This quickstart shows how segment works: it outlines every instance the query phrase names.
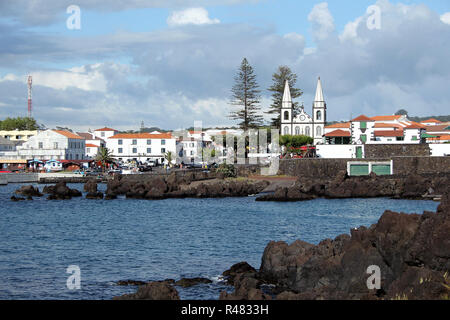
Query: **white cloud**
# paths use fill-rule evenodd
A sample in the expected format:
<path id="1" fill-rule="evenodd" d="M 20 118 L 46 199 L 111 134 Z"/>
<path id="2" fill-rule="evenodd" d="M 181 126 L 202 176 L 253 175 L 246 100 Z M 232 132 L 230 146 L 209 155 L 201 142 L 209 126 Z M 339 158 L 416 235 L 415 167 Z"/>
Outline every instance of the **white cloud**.
<path id="1" fill-rule="evenodd" d="M 189 8 L 184 10 L 171 12 L 173 13 L 168 17 L 167 22 L 169 26 L 178 26 L 191 24 L 195 25 L 216 24 L 220 23 L 220 20 L 216 19 L 210 19 L 208 11 L 201 7 L 196 8 Z"/>
<path id="2" fill-rule="evenodd" d="M 313 26 L 313 33 L 316 40 L 323 40 L 327 38 L 335 29 L 334 20 L 328 8 L 328 3 L 324 2 L 318 4 L 314 6 L 311 12 L 308 16 L 308 21 L 312 22 Z"/>
<path id="3" fill-rule="evenodd" d="M 441 21 L 445 23 L 450 25 L 450 12 L 448 12 L 444 14 L 441 17 Z"/>

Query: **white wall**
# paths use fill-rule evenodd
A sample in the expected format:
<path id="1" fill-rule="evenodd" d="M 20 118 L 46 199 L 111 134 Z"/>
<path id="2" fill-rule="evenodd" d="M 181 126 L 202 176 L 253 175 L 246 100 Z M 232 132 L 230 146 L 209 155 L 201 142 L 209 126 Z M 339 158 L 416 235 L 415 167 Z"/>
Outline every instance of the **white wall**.
<path id="1" fill-rule="evenodd" d="M 356 158 L 356 147 L 359 146 L 363 146 L 361 145 L 317 145 L 316 148 L 316 154 L 321 158 Z M 364 152 L 364 147 L 363 149 L 363 154 Z"/>
<path id="2" fill-rule="evenodd" d="M 429 144 L 431 156 L 443 156 L 450 155 L 450 144 Z"/>

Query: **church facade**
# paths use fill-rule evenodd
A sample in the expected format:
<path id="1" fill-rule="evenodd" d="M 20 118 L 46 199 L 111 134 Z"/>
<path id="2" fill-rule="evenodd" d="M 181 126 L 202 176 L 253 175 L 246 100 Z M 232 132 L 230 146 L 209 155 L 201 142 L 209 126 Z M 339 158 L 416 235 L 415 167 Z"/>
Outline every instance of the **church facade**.
<path id="1" fill-rule="evenodd" d="M 281 135 L 304 135 L 312 137 L 314 140 L 314 144 L 324 143 L 323 142 L 324 129 L 326 124 L 326 104 L 324 99 L 321 81 L 319 76 L 318 80 L 315 97 L 312 108 L 312 116 L 305 112 L 303 106 L 298 114 L 294 116 L 293 105 L 288 81 L 286 81 L 282 102 L 281 115 Z"/>

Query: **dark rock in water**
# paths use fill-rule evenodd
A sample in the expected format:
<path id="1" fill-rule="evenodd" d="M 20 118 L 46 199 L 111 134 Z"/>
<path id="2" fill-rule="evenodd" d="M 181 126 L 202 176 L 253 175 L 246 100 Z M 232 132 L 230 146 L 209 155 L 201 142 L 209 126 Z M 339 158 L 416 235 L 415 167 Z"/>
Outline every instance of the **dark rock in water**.
<path id="1" fill-rule="evenodd" d="M 29 201 L 33 200 L 32 196 L 29 195 L 26 200 L 30 200 Z"/>
<path id="2" fill-rule="evenodd" d="M 222 276 L 226 277 L 226 282 L 229 284 L 233 285 L 237 276 L 241 274 L 255 274 L 257 271 L 250 265 L 246 262 L 245 261 L 234 264 L 230 269 L 229 269 L 223 272 Z"/>
<path id="3" fill-rule="evenodd" d="M 25 200 L 25 198 L 13 196 L 10 198 L 12 201 L 20 201 Z"/>
<path id="4" fill-rule="evenodd" d="M 23 186 L 19 189 L 14 192 L 17 194 L 19 194 L 24 196 L 39 197 L 43 196 L 44 195 L 40 192 L 38 187 L 34 187 L 31 185 L 26 185 L 28 186 Z"/>
<path id="5" fill-rule="evenodd" d="M 221 300 L 270 300 L 273 298 L 269 295 L 264 293 L 260 288 L 261 282 L 257 278 L 255 273 L 239 273 L 234 279 L 234 284 L 235 290 L 232 294 L 225 291 L 222 291 L 219 298 Z"/>
<path id="6" fill-rule="evenodd" d="M 81 197 L 82 193 L 78 190 L 67 187 L 65 182 L 61 181 L 63 182 L 58 182 L 55 186 L 44 187 L 44 193 L 49 193 L 48 200 L 68 200 L 72 198 L 73 197 Z"/>
<path id="7" fill-rule="evenodd" d="M 105 200 L 110 200 L 117 199 L 117 195 L 113 193 L 106 193 L 104 199 Z"/>
<path id="8" fill-rule="evenodd" d="M 120 286 L 138 286 L 147 284 L 148 282 L 141 281 L 135 280 L 121 280 L 116 283 L 116 284 Z"/>
<path id="9" fill-rule="evenodd" d="M 415 214 L 406 214 L 387 211 L 381 216 L 378 222 L 369 228 L 363 227 L 351 230 L 351 235 L 342 235 L 332 240 L 327 238 L 315 246 L 298 240 L 290 245 L 284 242 L 270 242 L 264 251 L 260 271 L 254 276 L 257 280 L 273 283 L 281 292 L 276 299 L 427 299 L 446 299 L 450 294 L 450 280 L 447 275 L 450 268 L 450 203 L 449 195 L 445 194 L 436 213 L 425 212 L 421 215 Z M 374 265 L 379 266 L 381 274 L 381 289 L 368 289 L 367 282 L 369 276 L 367 268 Z M 249 279 L 246 286 L 242 286 L 236 278 L 234 282 L 236 290 L 232 298 L 246 298 L 245 290 L 238 294 L 238 288 L 252 288 L 248 286 Z M 221 294 L 221 298 L 230 298 L 229 294 Z"/>
<path id="10" fill-rule="evenodd" d="M 92 179 L 90 179 L 84 184 L 84 188 L 83 188 L 85 192 L 91 193 L 95 193 L 99 190 L 97 188 L 97 184 L 96 180 Z"/>
<path id="11" fill-rule="evenodd" d="M 50 186 L 44 186 L 43 191 L 44 194 L 50 194 L 54 193 L 54 187 L 56 186 L 52 185 L 48 185 Z"/>
<path id="12" fill-rule="evenodd" d="M 86 199 L 90 199 L 99 200 L 103 199 L 103 193 L 101 192 L 92 192 L 94 193 L 89 192 L 86 196 Z"/>
<path id="13" fill-rule="evenodd" d="M 141 286 L 140 286 L 135 294 L 127 294 L 117 297 L 112 298 L 115 300 L 180 300 L 177 290 L 171 285 L 166 282 L 150 282 L 146 284 Z"/>
<path id="14" fill-rule="evenodd" d="M 70 189 L 70 196 L 73 197 L 82 197 L 82 192 L 78 191 L 80 190 L 74 189 Z"/>
<path id="15" fill-rule="evenodd" d="M 175 285 L 178 286 L 185 287 L 183 288 L 189 287 L 200 284 L 208 284 L 213 282 L 210 279 L 198 277 L 196 278 L 183 278 L 175 282 Z"/>

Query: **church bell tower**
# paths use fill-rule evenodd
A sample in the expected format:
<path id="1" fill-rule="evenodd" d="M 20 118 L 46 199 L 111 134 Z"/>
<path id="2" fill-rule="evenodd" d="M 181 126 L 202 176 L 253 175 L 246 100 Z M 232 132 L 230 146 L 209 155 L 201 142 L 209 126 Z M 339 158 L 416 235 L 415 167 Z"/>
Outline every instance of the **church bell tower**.
<path id="1" fill-rule="evenodd" d="M 313 104 L 313 132 L 314 144 L 322 143 L 323 139 L 324 129 L 326 121 L 326 104 L 324 99 L 321 81 L 320 76 L 318 79 L 315 97 Z"/>

